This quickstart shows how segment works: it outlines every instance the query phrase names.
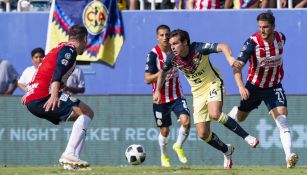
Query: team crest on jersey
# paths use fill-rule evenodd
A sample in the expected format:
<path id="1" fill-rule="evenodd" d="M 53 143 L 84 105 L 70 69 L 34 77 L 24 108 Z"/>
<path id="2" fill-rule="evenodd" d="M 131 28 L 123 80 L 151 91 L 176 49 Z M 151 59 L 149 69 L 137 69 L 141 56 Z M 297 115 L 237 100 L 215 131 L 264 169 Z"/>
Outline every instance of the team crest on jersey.
<path id="1" fill-rule="evenodd" d="M 69 60 L 71 57 L 71 53 L 67 53 L 64 55 L 65 59 Z"/>
<path id="2" fill-rule="evenodd" d="M 84 9 L 83 14 L 82 16 L 84 25 L 87 29 L 90 34 L 95 35 L 100 34 L 103 30 L 104 29 L 107 22 L 108 16 L 108 11 L 106 7 L 102 2 L 94 0 L 95 1 L 91 1 Z"/>
<path id="3" fill-rule="evenodd" d="M 157 121 L 157 126 L 161 126 L 162 124 L 162 122 L 159 118 Z"/>

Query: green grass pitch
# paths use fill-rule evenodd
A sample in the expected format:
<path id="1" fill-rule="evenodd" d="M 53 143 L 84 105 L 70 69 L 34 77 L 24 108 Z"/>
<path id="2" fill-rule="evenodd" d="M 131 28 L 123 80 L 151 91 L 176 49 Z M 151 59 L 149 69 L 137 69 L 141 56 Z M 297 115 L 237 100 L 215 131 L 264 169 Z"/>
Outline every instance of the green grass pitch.
<path id="1" fill-rule="evenodd" d="M 72 171 L 64 170 L 59 166 L 0 166 L 0 175 L 80 175 L 132 175 L 296 175 L 307 174 L 307 166 L 299 166 L 292 169 L 287 169 L 286 167 L 276 166 L 235 166 L 230 170 L 226 170 L 219 166 L 187 166 L 183 167 L 177 166 L 169 168 L 164 168 L 157 166 L 92 166 L 92 170 L 88 171 Z"/>

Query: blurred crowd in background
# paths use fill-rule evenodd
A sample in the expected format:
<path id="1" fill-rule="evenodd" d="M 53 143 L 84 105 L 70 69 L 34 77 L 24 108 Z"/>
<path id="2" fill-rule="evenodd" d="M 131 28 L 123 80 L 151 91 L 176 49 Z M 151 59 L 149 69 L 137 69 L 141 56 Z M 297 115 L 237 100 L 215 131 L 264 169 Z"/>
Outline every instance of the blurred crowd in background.
<path id="1" fill-rule="evenodd" d="M 199 10 L 222 9 L 241 9 L 264 8 L 307 8 L 307 0 L 118 0 L 118 8 L 121 10 L 160 10 L 158 9 L 164 10 L 168 9 L 181 10 Z M 18 12 L 49 11 L 50 9 L 52 0 L 0 0 L 1 5 L 0 8 L 0 12 Z"/>

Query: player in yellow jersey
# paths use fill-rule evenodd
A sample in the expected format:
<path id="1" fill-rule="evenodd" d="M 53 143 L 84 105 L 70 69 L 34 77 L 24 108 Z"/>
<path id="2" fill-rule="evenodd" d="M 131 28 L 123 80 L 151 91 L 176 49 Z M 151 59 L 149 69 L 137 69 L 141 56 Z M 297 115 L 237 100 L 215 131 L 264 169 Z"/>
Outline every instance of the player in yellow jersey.
<path id="1" fill-rule="evenodd" d="M 234 68 L 239 67 L 232 54 L 230 47 L 226 44 L 194 42 L 190 44 L 190 40 L 188 32 L 178 29 L 171 32 L 170 37 L 170 41 L 172 52 L 167 57 L 163 69 L 158 77 L 156 90 L 153 99 L 154 103 L 160 103 L 160 90 L 166 77 L 168 71 L 173 67 L 177 67 L 185 76 L 191 85 L 193 97 L 194 117 L 194 121 L 199 137 L 210 145 L 224 153 L 224 168 L 228 169 L 232 167 L 232 161 L 231 156 L 234 149 L 232 145 L 223 143 L 216 134 L 210 131 L 210 122 L 212 119 L 221 123 L 226 127 L 244 139 L 251 147 L 255 147 L 260 142 L 256 138 L 250 135 L 234 120 L 221 111 L 223 102 L 223 94 L 224 90 L 223 81 L 221 75 L 217 69 L 213 67 L 209 59 L 209 54 L 214 53 L 223 52 L 229 64 Z"/>

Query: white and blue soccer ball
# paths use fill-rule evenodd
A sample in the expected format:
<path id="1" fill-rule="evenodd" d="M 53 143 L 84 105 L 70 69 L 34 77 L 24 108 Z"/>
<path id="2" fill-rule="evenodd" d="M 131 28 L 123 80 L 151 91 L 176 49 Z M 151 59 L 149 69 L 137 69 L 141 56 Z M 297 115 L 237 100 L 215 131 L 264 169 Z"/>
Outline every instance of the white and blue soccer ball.
<path id="1" fill-rule="evenodd" d="M 138 144 L 133 144 L 129 146 L 128 146 L 125 152 L 125 156 L 128 162 L 128 164 L 133 165 L 138 165 L 142 164 L 145 160 L 146 156 L 146 154 L 145 150 L 143 146 Z"/>

